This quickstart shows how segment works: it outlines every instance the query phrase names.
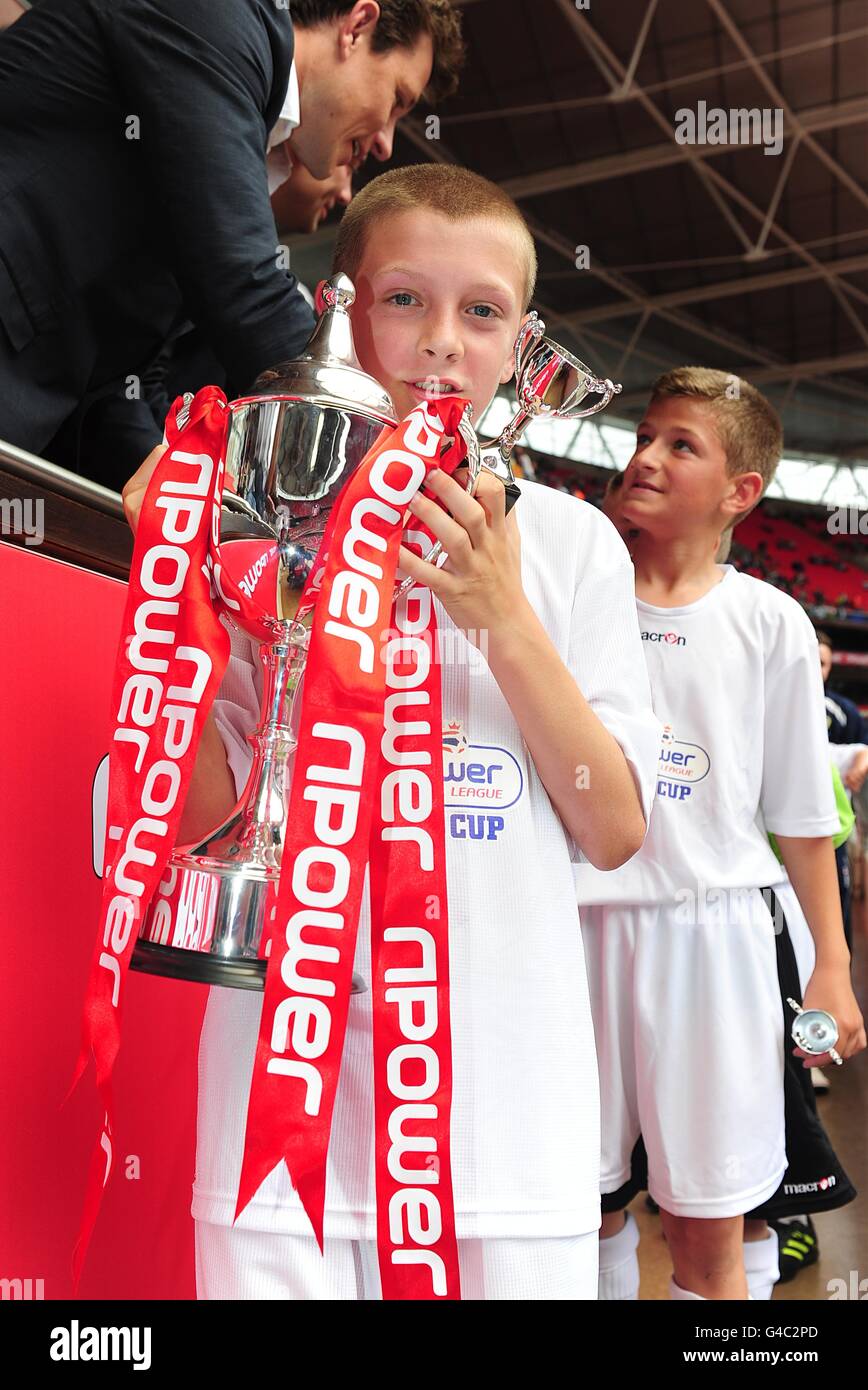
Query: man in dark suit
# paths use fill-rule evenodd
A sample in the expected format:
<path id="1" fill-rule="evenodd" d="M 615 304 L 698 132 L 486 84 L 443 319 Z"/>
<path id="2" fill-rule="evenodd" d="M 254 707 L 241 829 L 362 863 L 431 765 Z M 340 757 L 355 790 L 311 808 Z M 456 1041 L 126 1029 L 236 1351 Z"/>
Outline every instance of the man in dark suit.
<path id="1" fill-rule="evenodd" d="M 286 175 L 298 160 L 318 179 L 345 163 L 357 168 L 369 154 L 389 158 L 395 123 L 425 92 L 436 99 L 453 88 L 462 48 L 456 15 L 446 0 L 292 0 L 292 18 L 284 0 L 43 0 L 0 36 L 0 439 L 40 453 L 82 402 L 110 396 L 112 428 L 140 460 L 154 442 L 136 387 L 178 325 L 189 318 L 203 330 L 235 394 L 245 391 L 262 369 L 298 354 L 309 336 L 314 318 L 280 259 L 265 161 L 283 155 Z M 115 486 L 129 474 L 125 462 Z"/>

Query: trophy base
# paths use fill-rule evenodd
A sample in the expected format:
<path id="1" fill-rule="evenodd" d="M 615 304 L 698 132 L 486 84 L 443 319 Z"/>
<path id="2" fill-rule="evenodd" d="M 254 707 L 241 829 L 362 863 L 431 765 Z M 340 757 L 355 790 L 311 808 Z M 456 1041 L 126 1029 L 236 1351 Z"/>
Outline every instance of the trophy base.
<path id="1" fill-rule="evenodd" d="M 130 968 L 163 977 L 251 990 L 264 990 L 267 961 L 259 959 L 247 960 L 225 960 L 207 953 L 187 950 L 138 940 L 130 962 Z"/>
<path id="2" fill-rule="evenodd" d="M 226 987 L 264 991 L 268 961 L 262 959 L 242 960 L 228 960 L 202 952 L 191 951 L 139 940 L 134 950 L 130 963 L 130 969 L 169 978 Z M 351 993 L 355 994 L 367 992 L 367 986 L 361 976 L 353 974 Z"/>

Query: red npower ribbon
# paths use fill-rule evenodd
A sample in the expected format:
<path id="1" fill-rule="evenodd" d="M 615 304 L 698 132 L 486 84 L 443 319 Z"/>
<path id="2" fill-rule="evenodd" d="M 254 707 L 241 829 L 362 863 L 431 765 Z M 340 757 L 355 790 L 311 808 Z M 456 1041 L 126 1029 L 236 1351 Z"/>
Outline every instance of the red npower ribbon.
<path id="1" fill-rule="evenodd" d="M 298 614 L 314 609 L 289 812 L 248 1111 L 236 1219 L 282 1158 L 323 1248 L 326 1160 L 351 990 L 353 960 L 366 866 L 370 872 L 377 1233 L 383 1296 L 387 1299 L 460 1299 L 450 1157 L 452 1077 L 440 683 L 436 618 L 431 590 L 419 583 L 394 604 L 395 574 L 406 506 L 435 466 L 452 474 L 466 453 L 457 427 L 468 402 L 454 398 L 421 403 L 398 426 L 384 433 L 338 494 Z M 230 412 L 218 387 L 199 390 L 181 427 L 179 397 L 167 418 L 168 447 L 149 483 L 138 526 L 113 691 L 114 717 L 101 917 L 84 1006 L 81 1047 L 67 1101 L 93 1056 L 105 1118 L 92 1155 L 79 1237 L 73 1257 L 74 1292 L 114 1161 L 112 1071 L 119 1048 L 122 987 L 146 911 L 174 845 L 201 734 L 228 660 L 229 636 L 217 614 L 236 615 L 250 632 L 268 639 L 267 614 L 248 582 L 236 582 L 220 554 L 219 523 Z M 424 554 L 434 536 L 419 520 L 402 539 Z"/>

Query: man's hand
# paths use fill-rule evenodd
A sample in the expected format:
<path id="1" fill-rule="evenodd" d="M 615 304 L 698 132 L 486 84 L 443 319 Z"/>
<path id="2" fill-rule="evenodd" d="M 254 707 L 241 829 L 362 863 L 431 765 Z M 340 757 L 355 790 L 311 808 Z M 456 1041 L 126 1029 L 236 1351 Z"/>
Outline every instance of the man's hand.
<path id="1" fill-rule="evenodd" d="M 134 535 L 136 531 L 143 501 L 155 469 L 169 446 L 160 444 L 151 451 L 134 475 L 126 482 L 121 494 L 125 516 Z M 234 479 L 226 472 L 223 490 L 234 490 Z"/>
<path id="2" fill-rule="evenodd" d="M 154 470 L 166 451 L 168 445 L 160 444 L 151 451 L 134 475 L 127 481 L 121 493 L 125 516 L 132 531 L 135 536 L 142 504 Z"/>

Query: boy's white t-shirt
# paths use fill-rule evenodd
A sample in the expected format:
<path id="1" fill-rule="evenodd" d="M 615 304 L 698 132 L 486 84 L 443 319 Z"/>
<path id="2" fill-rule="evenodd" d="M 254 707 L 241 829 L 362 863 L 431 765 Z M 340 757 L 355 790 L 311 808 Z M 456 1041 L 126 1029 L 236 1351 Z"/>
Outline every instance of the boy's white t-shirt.
<path id="1" fill-rule="evenodd" d="M 578 855 L 537 775 L 518 726 L 486 663 L 435 601 L 441 643 L 453 1070 L 452 1155 L 457 1234 L 460 1238 L 580 1234 L 599 1226 L 599 1102 L 595 1047 L 570 859 Z M 621 745 L 637 781 L 647 819 L 652 797 L 661 729 L 653 714 L 635 612 L 633 568 L 626 550 L 611 523 L 592 506 L 536 483 L 522 482 L 518 511 L 523 585 L 530 602 L 590 705 Z M 199 1122 L 192 1216 L 200 1220 L 232 1225 L 240 1174 L 248 1097 L 263 994 L 213 986 L 209 996 L 199 1053 Z M 375 1239 L 371 1033 L 371 991 L 351 1000 L 327 1168 L 325 1235 L 354 1239 Z M 258 721 L 260 683 L 251 644 L 235 635 L 230 665 L 215 703 L 215 715 L 240 792 L 253 756 L 244 739 Z M 282 1162 L 267 1178 L 237 1224 L 243 1228 L 309 1235 L 311 1229 Z M 370 983 L 369 905 L 366 884 L 353 969 Z"/>
<path id="2" fill-rule="evenodd" d="M 583 862 L 574 870 L 579 903 L 684 903 L 708 889 L 761 888 L 778 882 L 782 872 L 768 842 L 767 832 L 788 836 L 818 837 L 837 833 L 839 821 L 830 774 L 823 687 L 813 626 L 797 602 L 771 585 L 725 565 L 720 582 L 697 601 L 684 607 L 660 608 L 635 599 L 655 711 L 664 726 L 655 800 L 645 845 L 625 866 L 605 875 Z"/>

